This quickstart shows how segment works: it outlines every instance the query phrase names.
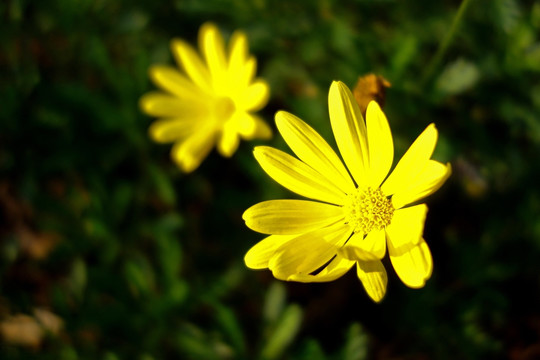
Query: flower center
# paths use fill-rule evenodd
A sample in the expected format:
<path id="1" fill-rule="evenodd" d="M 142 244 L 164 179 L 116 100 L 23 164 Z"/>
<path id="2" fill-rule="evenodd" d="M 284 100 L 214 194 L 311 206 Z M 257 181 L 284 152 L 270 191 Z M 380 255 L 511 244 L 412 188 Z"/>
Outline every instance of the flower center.
<path id="1" fill-rule="evenodd" d="M 373 230 L 380 230 L 390 224 L 394 212 L 394 208 L 392 204 L 391 199 L 387 198 L 379 188 L 374 190 L 370 187 L 363 189 L 356 189 L 354 193 L 349 194 L 346 202 L 343 208 L 345 213 L 345 221 L 353 228 L 355 233 L 362 233 L 366 234 Z"/>
<path id="2" fill-rule="evenodd" d="M 217 99 L 216 98 L 214 105 L 214 109 L 213 107 L 215 117 L 219 120 L 228 120 L 235 111 L 235 105 L 233 101 L 228 97 L 221 97 Z"/>

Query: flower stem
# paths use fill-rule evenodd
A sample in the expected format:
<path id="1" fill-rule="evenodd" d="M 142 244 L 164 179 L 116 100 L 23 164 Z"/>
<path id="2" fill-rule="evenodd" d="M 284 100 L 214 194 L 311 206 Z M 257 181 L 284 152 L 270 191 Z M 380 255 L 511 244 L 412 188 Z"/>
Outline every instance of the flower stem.
<path id="1" fill-rule="evenodd" d="M 451 42 L 455 36 L 465 13 L 472 0 L 463 0 L 453 20 L 450 30 L 447 32 L 445 37 L 439 46 L 436 53 L 428 65 L 422 79 L 422 84 L 426 85 L 428 81 L 430 81 L 432 77 L 434 72 L 439 66 Z"/>

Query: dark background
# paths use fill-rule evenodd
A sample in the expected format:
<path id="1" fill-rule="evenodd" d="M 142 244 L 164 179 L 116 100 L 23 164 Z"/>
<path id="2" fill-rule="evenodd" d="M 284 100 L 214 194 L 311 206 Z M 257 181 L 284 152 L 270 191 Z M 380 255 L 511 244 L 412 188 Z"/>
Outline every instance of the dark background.
<path id="1" fill-rule="evenodd" d="M 132 359 L 136 360 L 171 359 L 540 359 L 540 192 L 540 2 L 529 0 L 470 0 L 440 62 L 433 60 L 456 16 L 460 1 L 324 0 L 283 1 L 197 0 L 156 1 L 54 0 L 47 1 L 11 0 L 0 2 L 0 326 L 2 359 Z M 353 272 L 329 284 L 297 284 L 274 281 L 267 271 L 249 271 L 243 264 L 244 253 L 263 236 L 245 228 L 240 214 L 252 204 L 265 200 L 295 196 L 274 183 L 260 168 L 250 152 L 258 142 L 243 143 L 230 160 L 213 152 L 193 174 L 182 175 L 169 157 L 170 146 L 151 143 L 146 130 L 153 119 L 142 114 L 137 104 L 141 95 L 154 88 L 146 73 L 151 64 L 173 64 L 168 41 L 179 36 L 195 44 L 199 25 L 210 20 L 216 23 L 226 38 L 236 29 L 244 29 L 258 63 L 258 74 L 271 85 L 271 100 L 260 114 L 275 128 L 272 115 L 281 108 L 301 117 L 333 144 L 327 109 L 327 95 L 331 80 L 342 80 L 352 88 L 359 76 L 372 72 L 383 76 L 393 85 L 387 92 L 385 109 L 395 138 L 396 161 L 428 123 L 435 122 L 440 134 L 434 159 L 453 163 L 453 174 L 441 190 L 426 200 L 430 209 L 424 234 L 434 256 L 434 274 L 422 290 L 407 289 L 388 265 L 388 293 L 380 305 L 370 301 Z M 267 144 L 286 150 L 286 145 L 277 133 Z"/>

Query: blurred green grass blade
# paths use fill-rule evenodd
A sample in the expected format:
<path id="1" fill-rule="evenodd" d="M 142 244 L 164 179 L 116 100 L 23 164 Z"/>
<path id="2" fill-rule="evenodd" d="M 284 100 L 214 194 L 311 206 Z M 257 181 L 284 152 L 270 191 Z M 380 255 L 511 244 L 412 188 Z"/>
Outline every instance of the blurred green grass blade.
<path id="1" fill-rule="evenodd" d="M 353 323 L 350 327 L 347 333 L 347 337 L 343 353 L 342 360 L 364 360 L 368 359 L 368 339 L 367 335 L 363 330 L 362 326 L 358 323 Z"/>
<path id="2" fill-rule="evenodd" d="M 86 264 L 82 258 L 76 258 L 72 265 L 71 272 L 69 278 L 69 287 L 72 292 L 78 300 L 82 300 L 84 296 L 84 292 L 86 288 L 87 284 L 87 268 Z"/>
<path id="3" fill-rule="evenodd" d="M 181 355 L 179 358 L 202 360 L 210 360 L 227 359 L 232 358 L 232 353 L 229 347 L 214 338 L 211 338 L 195 325 L 187 323 L 181 325 L 176 334 L 175 343 L 177 349 Z"/>
<path id="4" fill-rule="evenodd" d="M 326 360 L 329 358 L 325 354 L 318 341 L 314 339 L 309 339 L 306 343 L 298 356 L 298 360 Z"/>
<path id="5" fill-rule="evenodd" d="M 270 286 L 267 292 L 263 309 L 263 316 L 265 321 L 270 324 L 275 323 L 279 316 L 283 311 L 285 303 L 286 291 L 285 287 L 283 283 L 278 281 L 274 281 Z"/>
<path id="6" fill-rule="evenodd" d="M 265 360 L 271 360 L 278 359 L 284 352 L 287 347 L 292 343 L 300 328 L 302 320 L 302 311 L 301 307 L 295 304 L 290 304 L 285 310 L 278 321 L 273 328 L 273 330 L 267 339 L 265 344 L 261 352 L 261 358 Z"/>
<path id="7" fill-rule="evenodd" d="M 166 174 L 164 170 L 157 166 L 153 164 L 149 163 L 147 168 L 154 187 L 159 198 L 165 205 L 172 206 L 176 205 L 176 192 L 174 188 L 170 177 Z"/>
<path id="8" fill-rule="evenodd" d="M 234 311 L 229 307 L 217 303 L 213 305 L 217 322 L 219 327 L 228 340 L 232 347 L 236 351 L 235 358 L 239 359 L 244 357 L 246 352 L 246 346 L 241 324 L 240 324 Z"/>
<path id="9" fill-rule="evenodd" d="M 165 279 L 168 284 L 172 284 L 180 275 L 180 271 L 182 263 L 182 250 L 179 241 L 172 236 L 165 234 L 156 234 L 156 245 L 158 249 L 159 263 L 162 269 Z"/>

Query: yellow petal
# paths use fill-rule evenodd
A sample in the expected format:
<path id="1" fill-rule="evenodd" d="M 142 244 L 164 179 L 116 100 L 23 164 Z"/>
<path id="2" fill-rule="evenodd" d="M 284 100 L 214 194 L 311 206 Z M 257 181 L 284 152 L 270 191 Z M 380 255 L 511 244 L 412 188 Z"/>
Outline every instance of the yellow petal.
<path id="1" fill-rule="evenodd" d="M 237 130 L 240 136 L 241 136 L 245 139 L 253 139 L 255 133 L 257 129 L 257 124 L 255 120 L 255 115 L 248 113 L 244 111 L 236 111 L 231 120 L 236 124 Z"/>
<path id="2" fill-rule="evenodd" d="M 205 130 L 200 130 L 193 134 L 183 142 L 177 142 L 173 147 L 171 151 L 172 158 L 185 173 L 191 172 L 197 168 L 213 147 L 215 143 L 216 133 L 210 129 Z"/>
<path id="3" fill-rule="evenodd" d="M 214 82 L 223 82 L 228 80 L 222 77 L 225 75 L 226 66 L 225 47 L 223 38 L 218 29 L 213 23 L 206 23 L 201 26 L 199 33 L 199 47 L 205 59 Z"/>
<path id="4" fill-rule="evenodd" d="M 293 274 L 286 279 L 289 281 L 294 281 L 307 283 L 310 282 L 327 282 L 335 280 L 339 278 L 349 271 L 351 267 L 355 264 L 355 261 L 348 260 L 338 255 L 336 255 L 325 268 L 315 275 L 307 274 Z"/>
<path id="5" fill-rule="evenodd" d="M 272 200 L 262 202 L 252 206 L 244 212 L 243 217 L 248 227 L 255 231 L 267 234 L 286 235 L 300 234 L 322 228 L 338 221 L 343 217 L 343 213 L 340 207 L 317 202 L 302 200 Z"/>
<path id="6" fill-rule="evenodd" d="M 150 77 L 157 86 L 166 91 L 182 99 L 192 101 L 201 102 L 201 95 L 203 96 L 200 89 L 190 80 L 183 75 L 176 69 L 169 66 L 154 65 L 150 67 L 149 72 Z"/>
<path id="7" fill-rule="evenodd" d="M 261 109 L 265 106 L 268 101 L 270 90 L 268 85 L 265 81 L 261 80 L 257 80 L 251 84 L 246 88 L 243 93 L 238 96 L 240 100 L 241 104 L 241 108 L 247 111 L 257 111 Z"/>
<path id="8" fill-rule="evenodd" d="M 430 251 L 422 236 L 427 209 L 425 203 L 415 206 L 398 210 L 395 212 L 391 224 L 387 226 L 388 248 L 389 256 L 396 272 L 404 284 L 412 288 L 418 288 L 424 286 L 425 282 L 431 275 L 433 263 Z"/>
<path id="9" fill-rule="evenodd" d="M 378 260 L 384 257 L 386 250 L 386 238 L 384 230 L 374 230 L 365 236 L 361 233 L 355 233 L 343 247 L 340 251 L 341 254 L 348 259 L 353 260 Z"/>
<path id="10" fill-rule="evenodd" d="M 365 124 L 357 103 L 349 89 L 341 82 L 334 81 L 330 87 L 329 96 L 329 111 L 332 129 L 341 154 L 348 168 L 359 187 L 364 187 L 369 185 L 369 159 Z"/>
<path id="11" fill-rule="evenodd" d="M 301 235 L 285 243 L 278 249 L 268 263 L 270 269 L 275 277 L 282 280 L 288 280 L 295 275 L 307 275 L 317 270 L 331 260 L 336 254 L 337 250 L 346 240 L 350 233 L 348 227 L 341 224 L 335 224 L 335 225 L 315 230 Z"/>
<path id="12" fill-rule="evenodd" d="M 393 195 L 392 200 L 393 205 L 397 208 L 400 208 L 406 205 L 422 199 L 432 194 L 440 188 L 451 174 L 451 166 L 449 163 L 445 165 L 433 160 L 429 160 L 424 168 L 410 185 L 411 186 Z"/>
<path id="13" fill-rule="evenodd" d="M 253 246 L 246 254 L 244 258 L 246 266 L 252 269 L 261 269 L 268 268 L 268 263 L 270 259 L 274 254 L 276 249 L 285 243 L 298 236 L 296 235 L 271 235 L 262 240 Z"/>
<path id="14" fill-rule="evenodd" d="M 391 244 L 388 245 L 391 262 L 397 274 L 405 285 L 411 288 L 421 288 L 430 277 L 433 269 L 433 265 L 431 253 L 424 239 L 420 239 L 419 243 L 415 245 L 409 244 L 396 248 Z"/>
<path id="15" fill-rule="evenodd" d="M 241 72 L 247 60 L 248 54 L 248 43 L 246 35 L 240 31 L 235 31 L 232 35 L 229 42 L 229 59 L 228 57 L 229 73 L 232 74 L 237 74 Z"/>
<path id="16" fill-rule="evenodd" d="M 385 295 L 387 286 L 388 277 L 385 269 L 381 261 L 378 260 L 374 261 L 357 261 L 357 275 L 363 285 L 366 292 L 372 300 L 378 303 L 382 300 Z"/>
<path id="17" fill-rule="evenodd" d="M 204 116 L 208 113 L 206 109 L 198 104 L 184 100 L 182 100 L 172 95 L 160 92 L 149 92 L 141 97 L 140 104 L 142 111 L 149 115 L 160 117 L 187 117 Z"/>
<path id="18" fill-rule="evenodd" d="M 171 50 L 179 66 L 184 69 L 185 72 L 192 81 L 201 89 L 208 93 L 212 93 L 210 73 L 195 50 L 186 42 L 180 39 L 173 39 L 171 42 Z"/>
<path id="19" fill-rule="evenodd" d="M 345 201 L 346 195 L 323 176 L 304 163 L 290 155 L 274 148 L 263 146 L 257 146 L 254 151 L 254 156 L 265 172 L 277 182 L 286 188 L 300 195 L 313 199 L 334 204 L 342 205 Z"/>
<path id="20" fill-rule="evenodd" d="M 438 134 L 434 124 L 430 124 L 418 137 L 410 147 L 398 163 L 396 167 L 381 187 L 382 191 L 389 196 L 393 194 L 401 192 L 411 186 L 415 178 L 425 167 L 432 154 L 436 144 Z"/>
<path id="21" fill-rule="evenodd" d="M 387 175 L 392 165 L 394 152 L 392 135 L 390 129 L 389 124 L 385 115 L 379 106 L 375 101 L 371 101 L 367 106 L 366 115 L 366 122 L 368 142 L 371 186 L 375 188 L 379 187 Z"/>
<path id="22" fill-rule="evenodd" d="M 237 130 L 239 134 L 243 139 L 247 140 L 251 140 L 256 138 L 261 139 L 270 139 L 272 136 L 272 130 L 264 120 L 260 118 L 260 116 L 242 111 L 238 111 L 235 115 L 235 121 L 237 125 Z"/>
<path id="23" fill-rule="evenodd" d="M 268 124 L 262 119 L 258 116 L 254 114 L 250 114 L 250 116 L 254 119 L 255 123 L 255 131 L 253 134 L 253 138 L 259 138 L 257 139 L 267 140 L 271 138 L 273 133 L 272 130 Z"/>
<path id="24" fill-rule="evenodd" d="M 217 145 L 217 149 L 222 156 L 227 157 L 231 157 L 239 146 L 239 142 L 240 138 L 236 130 L 233 126 L 228 126 L 226 123 L 220 134 L 218 138 Z"/>
<path id="25" fill-rule="evenodd" d="M 386 228 L 386 232 L 388 236 L 388 242 L 393 241 L 394 246 L 398 247 L 405 243 L 411 242 L 415 244 L 419 242 L 422 237 L 426 216 L 428 209 L 426 203 L 413 206 L 396 210 L 395 210 L 390 224 Z M 396 243 L 397 239 L 401 241 L 400 243 Z"/>
<path id="26" fill-rule="evenodd" d="M 303 121 L 290 113 L 283 111 L 279 111 L 275 117 L 277 128 L 293 152 L 304 162 L 336 185 L 345 192 L 352 192 L 355 186 L 342 162 L 333 150 L 323 138 L 312 128 Z"/>
<path id="27" fill-rule="evenodd" d="M 190 118 L 170 118 L 166 119 L 161 119 L 153 122 L 148 129 L 151 139 L 159 143 L 167 143 L 177 141 L 185 138 L 192 134 L 198 128 L 197 123 Z"/>
<path id="28" fill-rule="evenodd" d="M 250 56 L 245 63 L 238 73 L 230 74 L 234 77 L 233 81 L 237 88 L 242 89 L 248 86 L 252 81 L 255 75 L 257 66 L 257 62 L 255 57 Z"/>

